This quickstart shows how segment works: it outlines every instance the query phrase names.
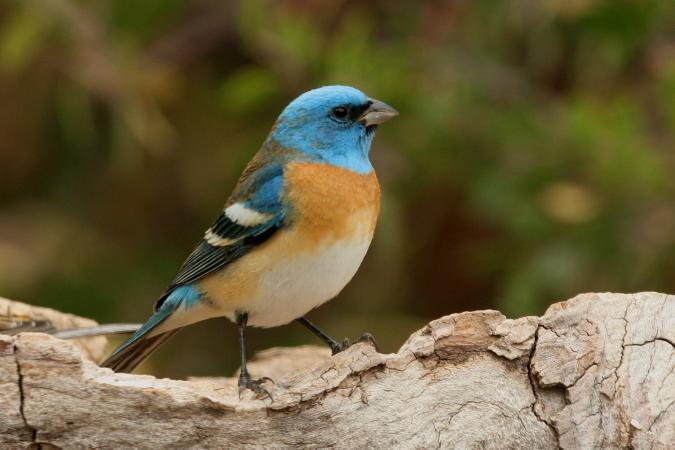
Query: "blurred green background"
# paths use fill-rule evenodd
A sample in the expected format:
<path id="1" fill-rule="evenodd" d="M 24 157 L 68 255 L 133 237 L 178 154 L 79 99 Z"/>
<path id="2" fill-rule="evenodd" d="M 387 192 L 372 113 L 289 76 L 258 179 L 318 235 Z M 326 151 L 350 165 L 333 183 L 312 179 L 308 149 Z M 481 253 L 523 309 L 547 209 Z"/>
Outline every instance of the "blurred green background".
<path id="1" fill-rule="evenodd" d="M 257 150 L 279 111 L 301 91 L 327 84 L 350 84 L 398 108 L 402 116 L 380 128 L 371 154 L 383 187 L 383 208 L 375 240 L 359 274 L 337 299 L 309 315 L 336 338 L 374 332 L 385 351 L 395 351 L 408 335 L 431 318 L 460 311 L 496 307 L 511 316 L 541 313 L 549 304 L 586 291 L 675 291 L 675 1 L 566 0 L 524 1 L 334 1 L 111 0 L 107 1 L 28 0 L 2 2 L 0 15 L 0 295 L 95 318 L 101 322 L 146 320 L 153 302 L 175 274 L 179 265 L 217 214 L 245 163 Z M 143 369 L 163 376 L 218 375 L 237 368 L 235 327 L 223 319 L 191 326 L 159 351 Z M 250 332 L 252 349 L 319 342 L 299 325 Z"/>

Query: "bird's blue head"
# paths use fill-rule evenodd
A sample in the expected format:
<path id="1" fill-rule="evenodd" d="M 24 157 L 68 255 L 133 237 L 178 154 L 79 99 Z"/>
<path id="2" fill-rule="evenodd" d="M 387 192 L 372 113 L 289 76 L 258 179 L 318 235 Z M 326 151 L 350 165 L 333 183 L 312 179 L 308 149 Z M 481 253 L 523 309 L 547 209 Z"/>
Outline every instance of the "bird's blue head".
<path id="1" fill-rule="evenodd" d="M 314 162 L 325 163 L 344 168 L 360 173 L 367 173 L 373 170 L 368 155 L 375 130 L 378 125 L 398 115 L 397 111 L 384 103 L 367 97 L 364 93 L 354 88 L 346 86 L 326 86 L 306 92 L 290 103 L 281 113 L 269 138 L 278 146 L 298 152 L 305 158 Z"/>

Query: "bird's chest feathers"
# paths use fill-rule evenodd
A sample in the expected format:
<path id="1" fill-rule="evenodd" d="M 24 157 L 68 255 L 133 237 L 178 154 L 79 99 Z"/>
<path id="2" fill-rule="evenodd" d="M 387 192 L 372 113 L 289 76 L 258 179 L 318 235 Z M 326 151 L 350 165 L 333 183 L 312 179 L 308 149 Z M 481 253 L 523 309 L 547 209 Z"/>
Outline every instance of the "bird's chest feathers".
<path id="1" fill-rule="evenodd" d="M 355 274 L 365 255 L 372 239 L 379 209 L 379 187 L 375 174 L 361 175 L 342 169 L 322 165 L 291 163 L 285 172 L 286 192 L 291 208 L 287 217 L 287 227 L 279 233 L 278 238 L 271 241 L 267 252 L 260 252 L 261 257 L 266 258 L 265 263 L 251 262 L 259 267 L 267 267 L 260 275 L 257 294 L 249 308 L 251 325 L 266 327 L 287 323 L 337 295 Z"/>
<path id="2" fill-rule="evenodd" d="M 284 170 L 284 197 L 287 207 L 285 226 L 266 242 L 233 264 L 227 271 L 203 281 L 201 286 L 225 312 L 243 309 L 249 313 L 249 325 L 267 327 L 285 324 L 336 296 L 355 274 L 365 255 L 372 239 L 379 210 L 379 186 L 374 173 L 362 175 L 343 169 L 317 164 L 291 163 Z"/>
<path id="3" fill-rule="evenodd" d="M 353 237 L 359 240 L 364 236 L 370 241 L 374 232 L 380 205 L 380 193 L 379 184 L 374 172 L 362 175 L 348 170 L 324 164 L 290 163 L 285 170 L 285 194 L 291 207 L 287 219 L 290 225 L 306 238 L 308 244 L 313 246 L 322 241 L 343 240 Z"/>

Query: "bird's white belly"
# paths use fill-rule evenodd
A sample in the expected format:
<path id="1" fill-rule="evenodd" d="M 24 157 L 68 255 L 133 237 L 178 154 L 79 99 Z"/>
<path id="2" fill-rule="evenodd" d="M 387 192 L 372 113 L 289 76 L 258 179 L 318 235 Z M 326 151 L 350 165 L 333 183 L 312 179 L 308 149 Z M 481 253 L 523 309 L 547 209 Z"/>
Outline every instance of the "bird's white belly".
<path id="1" fill-rule="evenodd" d="M 261 327 L 270 327 L 282 325 L 304 315 L 312 309 L 335 297 L 353 277 L 364 258 L 370 243 L 370 236 L 363 236 L 363 239 L 352 239 L 333 242 L 316 251 L 289 256 L 283 263 L 269 269 L 260 275 L 257 293 L 248 307 L 250 325 Z"/>

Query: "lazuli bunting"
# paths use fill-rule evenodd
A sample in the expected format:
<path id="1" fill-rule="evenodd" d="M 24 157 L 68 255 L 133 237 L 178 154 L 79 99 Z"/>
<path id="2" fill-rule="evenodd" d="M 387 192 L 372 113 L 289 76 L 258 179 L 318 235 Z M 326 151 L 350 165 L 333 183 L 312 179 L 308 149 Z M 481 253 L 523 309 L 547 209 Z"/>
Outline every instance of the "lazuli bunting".
<path id="1" fill-rule="evenodd" d="M 156 303 L 154 313 L 144 325 L 109 356 L 102 365 L 119 372 L 130 372 L 162 343 L 183 327 L 205 319 L 224 316 L 234 321 L 239 329 L 241 360 L 239 387 L 262 392 L 261 380 L 252 380 L 246 368 L 245 343 L 245 326 L 270 327 L 283 325 L 297 319 L 330 345 L 334 353 L 344 348 L 303 317 L 309 311 L 336 296 L 354 276 L 364 257 L 372 239 L 379 211 L 380 189 L 368 152 L 377 126 L 399 114 L 383 102 L 369 98 L 354 87 L 330 86 L 309 91 L 298 97 L 283 110 L 261 148 L 245 169 L 219 216 L 181 267 L 175 279 Z"/>

